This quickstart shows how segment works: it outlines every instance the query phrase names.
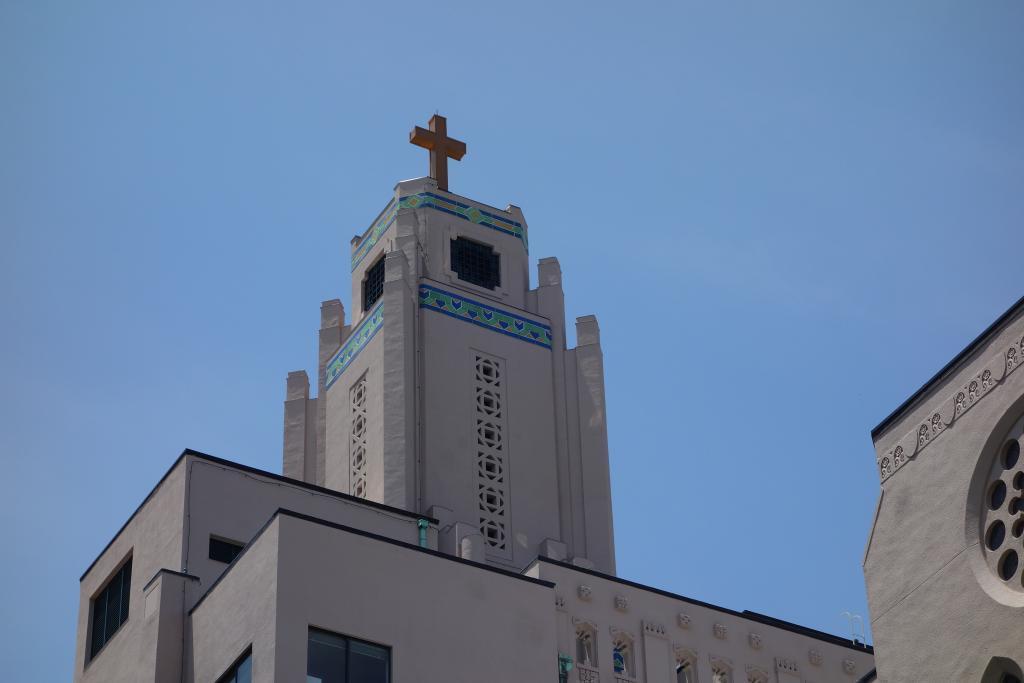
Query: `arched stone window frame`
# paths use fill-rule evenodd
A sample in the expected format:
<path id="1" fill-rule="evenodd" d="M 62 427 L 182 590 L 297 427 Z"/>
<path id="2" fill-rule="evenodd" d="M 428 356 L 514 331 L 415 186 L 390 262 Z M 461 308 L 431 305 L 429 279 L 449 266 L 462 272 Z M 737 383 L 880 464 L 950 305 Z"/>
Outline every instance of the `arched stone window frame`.
<path id="1" fill-rule="evenodd" d="M 576 658 L 576 665 L 596 670 L 599 666 L 598 628 L 594 623 L 588 620 L 573 617 L 574 633 L 574 654 Z M 589 648 L 585 645 L 589 641 Z"/>
<path id="2" fill-rule="evenodd" d="M 612 627 L 609 629 L 611 637 L 613 673 L 619 679 L 626 679 L 633 680 L 636 676 L 636 638 L 630 632 Z M 621 654 L 623 661 L 623 671 L 616 670 L 616 653 Z"/>
<path id="3" fill-rule="evenodd" d="M 746 677 L 747 683 L 769 683 L 770 679 L 770 676 L 768 672 L 756 666 L 748 666 L 746 669 Z"/>
<path id="4" fill-rule="evenodd" d="M 698 665 L 699 657 L 698 652 L 688 647 L 678 644 L 673 644 L 673 672 L 676 673 L 672 683 L 698 683 Z M 680 670 L 683 665 L 688 665 L 690 669 L 690 675 L 689 680 L 683 679 Z"/>
<path id="5" fill-rule="evenodd" d="M 732 661 L 726 658 L 714 655 L 709 655 L 709 659 L 712 676 L 711 683 L 733 683 L 733 666 Z"/>

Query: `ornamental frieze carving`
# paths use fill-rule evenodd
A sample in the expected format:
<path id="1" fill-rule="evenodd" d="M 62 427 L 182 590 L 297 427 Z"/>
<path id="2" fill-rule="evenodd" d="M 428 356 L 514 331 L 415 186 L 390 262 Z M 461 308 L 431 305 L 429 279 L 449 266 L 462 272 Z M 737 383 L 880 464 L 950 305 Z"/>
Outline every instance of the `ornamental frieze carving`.
<path id="1" fill-rule="evenodd" d="M 642 623 L 643 631 L 646 635 L 666 638 L 666 630 L 664 626 L 658 623 L 644 620 Z"/>
<path id="2" fill-rule="evenodd" d="M 688 614 L 684 613 L 679 613 L 677 616 L 677 623 L 680 628 L 685 629 L 689 629 L 692 622 L 691 618 Z"/>
<path id="3" fill-rule="evenodd" d="M 753 633 L 748 634 L 748 643 L 751 648 L 756 650 L 760 650 L 763 646 L 763 642 L 762 638 L 759 634 Z"/>
<path id="4" fill-rule="evenodd" d="M 592 596 L 592 590 L 588 585 L 580 584 L 577 589 L 577 594 L 579 599 L 583 601 L 590 601 Z"/>
<path id="5" fill-rule="evenodd" d="M 876 460 L 881 481 L 885 481 L 934 441 L 958 419 L 975 405 L 1024 363 L 1024 337 L 1008 348 L 993 356 L 978 373 L 967 381 L 925 419 Z"/>
<path id="6" fill-rule="evenodd" d="M 728 628 L 724 625 L 716 622 L 713 626 L 713 634 L 715 638 L 723 640 L 727 638 L 728 632 Z"/>
<path id="7" fill-rule="evenodd" d="M 615 609 L 621 612 L 627 611 L 629 606 L 628 599 L 624 596 L 620 595 L 616 595 L 614 599 L 614 605 Z"/>

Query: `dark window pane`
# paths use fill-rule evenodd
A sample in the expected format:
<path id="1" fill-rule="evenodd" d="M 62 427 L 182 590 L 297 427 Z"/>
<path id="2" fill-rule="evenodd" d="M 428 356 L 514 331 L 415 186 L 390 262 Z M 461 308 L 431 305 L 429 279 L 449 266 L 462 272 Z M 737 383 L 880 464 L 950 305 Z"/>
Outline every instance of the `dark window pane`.
<path id="1" fill-rule="evenodd" d="M 90 646 L 90 657 L 95 656 L 105 644 L 128 618 L 131 575 L 131 560 L 129 559 L 122 567 L 108 582 L 101 592 L 94 599 L 92 605 L 92 630 Z"/>
<path id="2" fill-rule="evenodd" d="M 105 642 L 104 638 L 107 592 L 103 590 L 93 603 L 92 639 L 91 650 L 91 655 L 95 655 Z"/>
<path id="3" fill-rule="evenodd" d="M 348 683 L 388 683 L 389 653 L 387 649 L 356 641 L 351 641 L 349 647 L 349 676 Z"/>
<path id="4" fill-rule="evenodd" d="M 500 285 L 500 256 L 493 251 L 492 247 L 460 237 L 451 241 L 451 268 L 461 280 L 493 290 Z"/>
<path id="5" fill-rule="evenodd" d="M 251 683 L 252 679 L 252 664 L 251 655 L 245 658 L 237 667 L 235 677 L 235 683 Z"/>
<path id="6" fill-rule="evenodd" d="M 310 629 L 309 634 L 307 661 L 307 675 L 325 683 L 346 683 L 347 653 L 347 644 L 344 638 L 326 632 Z"/>
<path id="7" fill-rule="evenodd" d="M 229 563 L 233 561 L 242 549 L 243 545 L 228 541 L 210 537 L 209 544 L 209 558 L 218 562 Z"/>
<path id="8" fill-rule="evenodd" d="M 366 275 L 363 281 L 363 308 L 364 312 L 369 312 L 372 306 L 379 300 L 383 293 L 384 277 L 384 259 L 382 256 L 373 266 L 366 271 Z"/>

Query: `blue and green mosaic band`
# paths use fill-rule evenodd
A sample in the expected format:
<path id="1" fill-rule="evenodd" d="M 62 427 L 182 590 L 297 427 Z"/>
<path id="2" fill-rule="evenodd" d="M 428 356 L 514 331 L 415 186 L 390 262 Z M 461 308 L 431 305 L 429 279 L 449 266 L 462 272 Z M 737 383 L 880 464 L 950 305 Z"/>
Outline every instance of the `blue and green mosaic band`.
<path id="1" fill-rule="evenodd" d="M 351 363 L 362 349 L 367 345 L 383 325 L 383 304 L 379 304 L 370 315 L 366 317 L 356 330 L 348 339 L 339 351 L 329 361 L 326 368 L 325 387 L 329 388 Z"/>
<path id="2" fill-rule="evenodd" d="M 549 326 L 499 310 L 490 306 L 422 283 L 419 288 L 419 307 L 436 311 L 467 322 L 528 342 L 550 349 L 552 345 L 552 334 Z"/>
<path id="3" fill-rule="evenodd" d="M 395 220 L 397 216 L 398 209 L 393 199 L 388 204 L 380 218 L 370 231 L 369 235 L 361 243 L 352 257 L 351 264 L 351 269 L 353 272 L 360 262 L 364 259 L 367 254 L 379 241 L 382 235 L 388 230 Z"/>
<path id="4" fill-rule="evenodd" d="M 528 250 L 526 233 L 521 223 L 464 203 L 429 192 L 425 192 L 400 198 L 397 205 L 392 201 L 353 255 L 350 269 L 354 271 L 359 264 L 394 222 L 399 209 L 432 208 L 466 220 L 519 238 Z"/>

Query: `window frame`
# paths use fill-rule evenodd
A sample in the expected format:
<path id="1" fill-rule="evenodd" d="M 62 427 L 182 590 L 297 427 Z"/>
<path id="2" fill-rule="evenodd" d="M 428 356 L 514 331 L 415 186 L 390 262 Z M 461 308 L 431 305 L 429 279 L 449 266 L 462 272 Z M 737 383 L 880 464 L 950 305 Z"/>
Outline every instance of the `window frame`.
<path id="1" fill-rule="evenodd" d="M 386 281 L 385 263 L 386 254 L 381 254 L 371 265 L 364 270 L 360 288 L 360 302 L 363 313 L 366 314 L 370 313 L 374 308 L 383 298 L 385 281 Z M 371 272 L 380 267 L 380 292 L 376 298 L 371 302 L 367 303 L 367 284 L 370 278 Z"/>
<path id="2" fill-rule="evenodd" d="M 246 648 L 221 675 L 216 679 L 216 683 L 225 683 L 233 676 L 237 676 L 238 668 L 242 664 L 248 659 L 251 661 L 252 655 L 252 644 L 250 643 Z M 252 670 L 250 666 L 250 672 Z"/>
<path id="3" fill-rule="evenodd" d="M 101 586 L 89 599 L 89 618 L 86 639 L 86 665 L 90 664 L 105 650 L 107 646 L 121 631 L 123 626 L 129 621 L 131 603 L 132 571 L 133 549 L 118 563 L 116 567 L 108 576 Z M 115 580 L 121 581 L 121 598 L 128 597 L 127 604 L 124 609 L 125 615 L 110 634 L 106 634 L 106 625 L 108 618 L 104 606 L 104 639 L 98 648 L 95 648 L 95 630 L 96 608 L 98 600 L 109 590 Z M 127 591 L 125 591 L 123 572 L 127 567 L 128 573 L 128 582 Z"/>
<path id="4" fill-rule="evenodd" d="M 229 565 L 235 560 L 245 547 L 245 544 L 231 539 L 213 534 L 210 534 L 208 548 L 208 559 L 221 564 Z M 214 542 L 233 546 L 237 548 L 233 558 L 227 561 L 213 557 L 213 546 Z"/>
<path id="5" fill-rule="evenodd" d="M 387 678 L 385 683 L 393 683 L 393 650 L 391 646 L 356 637 L 351 636 L 335 631 L 310 624 L 307 628 L 307 643 L 306 656 L 307 660 L 306 677 L 310 676 L 309 671 L 309 643 L 314 632 L 319 632 L 345 641 L 345 666 L 346 670 L 343 674 L 346 679 L 345 683 L 354 683 L 348 680 L 351 661 L 351 644 L 356 643 L 387 651 Z"/>
<path id="6" fill-rule="evenodd" d="M 492 242 L 485 241 L 472 234 L 458 229 L 453 228 L 448 231 L 443 255 L 444 272 L 452 285 L 474 292 L 493 299 L 502 300 L 508 298 L 509 294 L 506 283 L 506 275 L 509 271 L 508 259 L 505 250 Z M 492 289 L 462 279 L 455 270 L 452 260 L 452 243 L 460 239 L 489 247 L 498 259 L 498 284 Z"/>

